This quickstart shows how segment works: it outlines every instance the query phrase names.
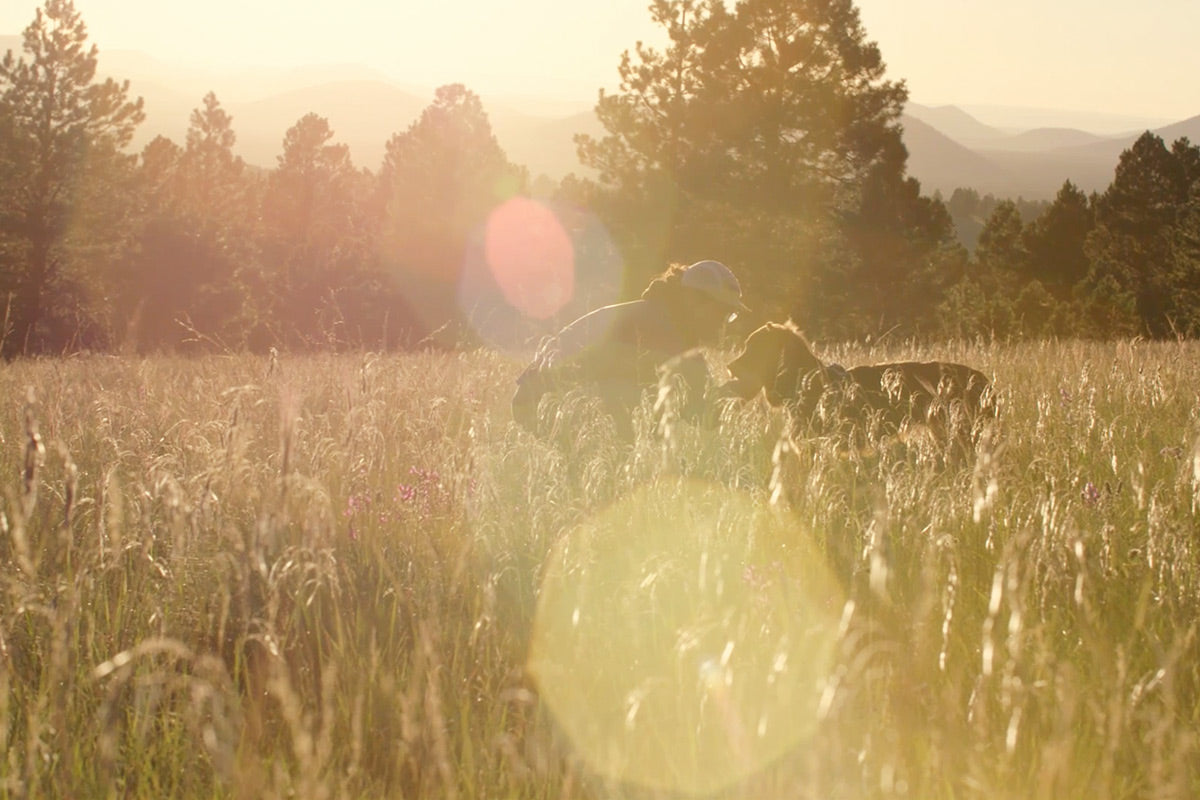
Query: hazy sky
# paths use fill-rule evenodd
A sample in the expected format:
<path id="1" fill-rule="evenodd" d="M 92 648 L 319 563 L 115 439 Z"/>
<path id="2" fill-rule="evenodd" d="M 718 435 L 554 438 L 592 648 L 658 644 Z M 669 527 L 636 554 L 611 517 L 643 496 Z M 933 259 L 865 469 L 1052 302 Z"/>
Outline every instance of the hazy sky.
<path id="1" fill-rule="evenodd" d="M 165 60 L 194 64 L 290 66 L 316 62 L 356 63 L 374 67 L 405 83 L 428 87 L 457 80 L 480 93 L 549 94 L 591 102 L 597 87 L 614 85 L 620 53 L 641 38 L 656 42 L 660 34 L 650 23 L 646 0 L 129 0 L 75 0 L 95 43 L 105 49 L 136 49 Z M 925 104 L 1002 105 L 1106 112 L 1172 121 L 1200 114 L 1200 49 L 1194 42 L 1200 27 L 1200 0 L 1009 0 L 999 3 L 974 0 L 858 0 L 867 34 L 881 46 L 891 77 L 907 79 L 912 100 Z M 0 5 L 0 33 L 17 34 L 32 20 L 37 0 L 4 0 Z"/>

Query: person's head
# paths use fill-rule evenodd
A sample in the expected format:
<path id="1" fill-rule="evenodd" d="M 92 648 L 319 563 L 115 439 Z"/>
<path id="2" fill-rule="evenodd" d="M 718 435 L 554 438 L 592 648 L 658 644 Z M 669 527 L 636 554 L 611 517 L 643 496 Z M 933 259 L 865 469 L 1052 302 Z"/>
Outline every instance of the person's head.
<path id="1" fill-rule="evenodd" d="M 698 344 L 715 341 L 723 325 L 739 313 L 748 313 L 749 309 L 742 302 L 740 284 L 730 269 L 719 261 L 705 260 L 687 266 L 673 265 L 664 273 L 652 281 L 642 295 L 643 299 L 664 304 L 675 319 Z"/>

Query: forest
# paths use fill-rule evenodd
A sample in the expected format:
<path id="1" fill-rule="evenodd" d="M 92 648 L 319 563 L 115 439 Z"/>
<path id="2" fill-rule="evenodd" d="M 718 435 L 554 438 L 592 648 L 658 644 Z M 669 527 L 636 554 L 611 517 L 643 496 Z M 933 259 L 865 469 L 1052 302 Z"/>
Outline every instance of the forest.
<path id="1" fill-rule="evenodd" d="M 235 155 L 236 124 L 212 92 L 199 100 L 182 143 L 159 136 L 135 154 L 128 144 L 146 114 L 126 82 L 97 78 L 98 49 L 72 0 L 47 0 L 0 66 L 0 346 L 5 357 L 87 351 L 126 353 L 408 348 L 447 328 L 470 332 L 451 339 L 519 349 L 591 306 L 635 296 L 667 264 L 717 257 L 740 275 L 749 304 L 764 320 L 790 317 L 812 336 L 858 340 L 889 334 L 922 338 L 1185 338 L 1200 328 L 1200 150 L 1185 139 L 1168 143 L 1148 131 L 1120 157 L 1107 190 L 1087 196 L 1067 179 L 1055 199 L 1031 218 L 1019 200 L 983 202 L 966 186 L 947 202 L 987 209 L 972 232 L 956 231 L 946 203 L 908 176 L 900 116 L 908 96 L 904 81 L 891 79 L 852 2 L 819 3 L 800 16 L 783 0 L 740 4 L 733 10 L 710 0 L 655 0 L 649 9 L 671 43 L 659 51 L 640 44 L 620 57 L 620 91 L 597 96 L 603 137 L 577 136 L 579 161 L 594 178 L 571 175 L 548 186 L 502 152 L 479 97 L 464 85 L 441 86 L 419 118 L 390 137 L 381 165 L 355 165 L 326 118 L 309 113 L 287 130 L 273 169 L 252 168 Z"/>

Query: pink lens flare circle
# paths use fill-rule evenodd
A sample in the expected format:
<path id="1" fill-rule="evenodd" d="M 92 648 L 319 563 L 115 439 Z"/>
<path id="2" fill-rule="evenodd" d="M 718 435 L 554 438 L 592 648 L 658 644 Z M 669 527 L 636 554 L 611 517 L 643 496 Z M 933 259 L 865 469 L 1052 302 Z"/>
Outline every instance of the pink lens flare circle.
<path id="1" fill-rule="evenodd" d="M 553 211 L 535 200 L 514 196 L 495 209 L 488 218 L 484 236 L 484 255 L 488 269 L 508 304 L 527 317 L 539 320 L 550 319 L 571 300 L 575 291 L 575 252 L 571 238 Z"/>

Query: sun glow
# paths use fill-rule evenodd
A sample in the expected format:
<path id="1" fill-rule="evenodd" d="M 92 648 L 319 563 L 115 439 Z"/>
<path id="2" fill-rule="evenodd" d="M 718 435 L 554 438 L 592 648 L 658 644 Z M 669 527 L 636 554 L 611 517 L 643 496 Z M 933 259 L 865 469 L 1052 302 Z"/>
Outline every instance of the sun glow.
<path id="1" fill-rule="evenodd" d="M 842 592 L 821 557 L 790 518 L 762 508 L 738 492 L 721 487 L 668 481 L 634 493 L 562 539 L 550 556 L 540 594 L 529 665 L 543 699 L 583 759 L 604 779 L 660 790 L 707 794 L 751 775 L 800 744 L 817 730 L 819 701 L 831 668 Z"/>
<path id="2" fill-rule="evenodd" d="M 575 254 L 571 239 L 552 210 L 534 199 L 513 197 L 493 211 L 488 220 L 485 232 L 484 255 L 488 268 L 508 303 L 526 316 L 541 320 L 549 319 L 561 310 L 573 297 L 575 286 Z"/>
<path id="3" fill-rule="evenodd" d="M 491 345 L 505 349 L 522 349 L 530 340 L 594 308 L 616 301 L 624 285 L 624 264 L 606 227 L 593 215 L 585 211 L 515 195 L 493 209 L 480 229 L 472 234 L 459 282 L 458 295 L 459 310 L 475 332 Z"/>

